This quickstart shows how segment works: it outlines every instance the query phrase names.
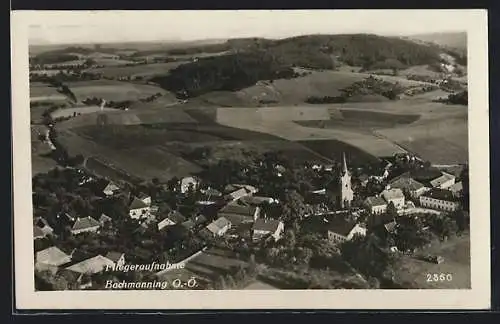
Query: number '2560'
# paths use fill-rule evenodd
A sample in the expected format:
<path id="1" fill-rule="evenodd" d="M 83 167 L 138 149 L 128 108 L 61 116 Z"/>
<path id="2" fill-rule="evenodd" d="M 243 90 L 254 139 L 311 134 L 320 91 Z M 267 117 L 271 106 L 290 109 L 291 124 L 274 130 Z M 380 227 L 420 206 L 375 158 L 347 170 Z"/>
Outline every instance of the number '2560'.
<path id="1" fill-rule="evenodd" d="M 425 281 L 430 282 L 446 282 L 446 281 L 450 282 L 454 279 L 453 278 L 452 274 L 448 273 L 427 273 L 426 276 L 427 280 Z"/>

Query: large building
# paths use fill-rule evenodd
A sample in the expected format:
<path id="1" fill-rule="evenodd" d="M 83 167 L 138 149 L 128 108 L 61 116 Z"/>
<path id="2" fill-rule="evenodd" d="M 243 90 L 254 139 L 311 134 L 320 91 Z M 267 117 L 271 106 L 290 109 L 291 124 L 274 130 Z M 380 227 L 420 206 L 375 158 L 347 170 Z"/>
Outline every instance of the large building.
<path id="1" fill-rule="evenodd" d="M 441 210 L 446 211 L 454 211 L 459 209 L 460 204 L 455 195 L 451 191 L 437 188 L 435 188 L 420 196 L 420 203 L 422 207 Z"/>
<path id="2" fill-rule="evenodd" d="M 405 197 L 402 190 L 398 188 L 388 188 L 381 193 L 381 195 L 389 205 L 392 202 L 394 206 L 398 209 L 403 208 L 405 204 Z"/>

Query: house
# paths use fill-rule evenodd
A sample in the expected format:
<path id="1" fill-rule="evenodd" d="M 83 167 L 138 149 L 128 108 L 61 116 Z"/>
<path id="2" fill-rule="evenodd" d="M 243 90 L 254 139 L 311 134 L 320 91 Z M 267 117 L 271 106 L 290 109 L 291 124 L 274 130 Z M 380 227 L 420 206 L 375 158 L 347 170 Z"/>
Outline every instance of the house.
<path id="1" fill-rule="evenodd" d="M 211 198 L 221 197 L 222 195 L 222 193 L 214 188 L 209 187 L 206 189 L 201 190 L 202 193 L 210 199 Z"/>
<path id="2" fill-rule="evenodd" d="M 461 182 L 457 182 L 448 188 L 448 190 L 452 192 L 455 197 L 460 197 L 463 191 L 463 183 Z"/>
<path id="3" fill-rule="evenodd" d="M 158 230 L 161 230 L 166 227 L 175 225 L 183 222 L 187 219 L 178 211 L 176 210 L 169 212 L 169 213 L 165 218 L 158 223 Z"/>
<path id="4" fill-rule="evenodd" d="M 251 192 L 244 188 L 240 188 L 231 192 L 225 196 L 225 199 L 231 201 L 235 201 L 247 196 L 251 195 Z"/>
<path id="5" fill-rule="evenodd" d="M 152 201 L 151 196 L 141 192 L 137 197 L 140 200 L 145 204 L 149 206 L 151 206 Z"/>
<path id="6" fill-rule="evenodd" d="M 144 218 L 149 216 L 150 208 L 150 206 L 148 205 L 142 200 L 136 197 L 134 197 L 129 207 L 129 214 L 131 218 L 136 219 Z"/>
<path id="7" fill-rule="evenodd" d="M 82 218 L 77 218 L 77 219 L 73 225 L 71 231 L 72 234 L 75 235 L 86 232 L 97 232 L 101 226 L 100 222 L 89 216 L 88 217 Z"/>
<path id="8" fill-rule="evenodd" d="M 103 213 L 99 219 L 99 221 L 101 225 L 102 226 L 106 224 L 111 222 L 112 220 L 112 218 L 104 214 Z"/>
<path id="9" fill-rule="evenodd" d="M 44 218 L 40 217 L 38 217 L 34 219 L 34 226 L 35 226 L 41 230 L 44 234 L 44 236 L 53 235 L 54 230 L 53 229 Z"/>
<path id="10" fill-rule="evenodd" d="M 371 174 L 370 179 L 373 179 L 380 182 L 385 180 L 389 175 L 389 173 L 388 169 L 384 169 L 377 173 L 378 174 L 372 175 Z"/>
<path id="11" fill-rule="evenodd" d="M 240 199 L 240 201 L 246 204 L 255 206 L 259 206 L 265 203 L 270 203 L 268 204 L 277 203 L 277 202 L 278 201 L 271 197 L 255 196 L 245 196 Z"/>
<path id="12" fill-rule="evenodd" d="M 125 254 L 123 253 L 111 251 L 107 253 L 105 257 L 110 260 L 114 262 L 117 267 L 122 267 L 125 263 Z"/>
<path id="13" fill-rule="evenodd" d="M 231 221 L 232 224 L 238 224 L 244 222 L 252 222 L 261 216 L 261 207 L 252 205 L 246 203 L 242 201 L 235 201 L 229 203 L 224 207 L 218 211 L 217 216 L 220 217 L 224 217 Z"/>
<path id="14" fill-rule="evenodd" d="M 99 273 L 103 271 L 107 268 L 114 267 L 115 263 L 111 260 L 101 255 L 97 255 L 97 256 L 90 258 L 65 268 L 67 270 L 82 274 L 94 274 Z"/>
<path id="15" fill-rule="evenodd" d="M 417 181 L 410 177 L 403 177 L 405 176 L 396 178 L 389 182 L 390 189 L 391 188 L 396 188 L 400 189 L 404 192 L 408 193 L 412 198 L 417 198 L 428 190 L 423 184 Z"/>
<path id="16" fill-rule="evenodd" d="M 386 189 L 381 193 L 381 195 L 386 201 L 388 205 L 392 202 L 397 209 L 403 208 L 405 204 L 405 197 L 402 190 L 398 188 L 390 188 L 390 187 Z"/>
<path id="17" fill-rule="evenodd" d="M 108 183 L 103 190 L 103 192 L 107 197 L 112 196 L 119 192 L 120 188 L 117 185 L 110 181 Z"/>
<path id="18" fill-rule="evenodd" d="M 455 184 L 455 176 L 445 172 L 442 172 L 441 176 L 438 177 L 430 181 L 430 183 L 433 188 L 446 189 Z"/>
<path id="19" fill-rule="evenodd" d="M 370 179 L 370 176 L 366 174 L 362 174 L 358 176 L 358 180 L 361 185 L 362 187 L 363 185 L 363 187 L 367 185 Z"/>
<path id="20" fill-rule="evenodd" d="M 33 236 L 34 240 L 38 239 L 42 239 L 46 237 L 46 235 L 38 226 L 34 225 L 33 228 Z"/>
<path id="21" fill-rule="evenodd" d="M 278 241 L 282 236 L 284 232 L 284 224 L 282 221 L 273 219 L 263 218 L 259 218 L 255 220 L 252 229 L 252 241 L 259 241 L 267 237 L 273 237 L 274 241 Z"/>
<path id="22" fill-rule="evenodd" d="M 341 217 L 332 217 L 328 219 L 324 219 L 327 232 L 327 236 L 330 241 L 335 244 L 340 243 L 351 240 L 355 235 L 366 235 L 366 229 L 359 224 L 345 219 Z"/>
<path id="23" fill-rule="evenodd" d="M 220 217 L 208 225 L 206 227 L 207 230 L 211 232 L 213 236 L 221 236 L 225 234 L 231 227 L 231 222 L 227 219 L 224 217 Z"/>
<path id="24" fill-rule="evenodd" d="M 372 214 L 378 214 L 385 213 L 387 209 L 387 204 L 385 200 L 382 197 L 378 196 L 370 196 L 372 197 L 367 197 L 364 202 L 364 204 L 367 210 Z"/>
<path id="25" fill-rule="evenodd" d="M 420 197 L 420 205 L 427 208 L 440 210 L 447 211 L 454 211 L 459 209 L 460 205 L 459 201 L 456 197 L 451 191 L 437 188 L 432 189 L 421 196 Z"/>
<path id="26" fill-rule="evenodd" d="M 181 179 L 181 193 L 185 193 L 191 188 L 193 188 L 193 190 L 196 190 L 199 185 L 199 180 L 196 178 L 192 176 L 188 176 Z"/>
<path id="27" fill-rule="evenodd" d="M 35 259 L 35 268 L 40 271 L 48 270 L 56 273 L 59 268 L 63 265 L 71 262 L 71 256 L 65 253 L 58 248 L 54 246 L 45 249 L 37 252 Z"/>

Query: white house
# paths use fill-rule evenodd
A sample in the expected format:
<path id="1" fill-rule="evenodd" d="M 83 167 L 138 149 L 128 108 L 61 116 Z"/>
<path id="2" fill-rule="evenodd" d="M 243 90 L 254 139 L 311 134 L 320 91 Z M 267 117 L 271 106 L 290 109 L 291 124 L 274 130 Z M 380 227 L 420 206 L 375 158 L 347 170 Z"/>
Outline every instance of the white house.
<path id="1" fill-rule="evenodd" d="M 87 232 L 96 232 L 100 229 L 101 223 L 89 216 L 88 217 L 82 218 L 77 218 L 71 229 L 71 233 L 74 235 Z"/>
<path id="2" fill-rule="evenodd" d="M 430 183 L 433 188 L 446 189 L 455 184 L 455 176 L 442 171 L 442 175 L 430 181 Z"/>
<path id="3" fill-rule="evenodd" d="M 455 197 L 451 191 L 442 189 L 435 188 L 420 196 L 420 205 L 427 208 L 440 210 L 447 211 L 454 211 L 460 209 L 460 204 L 456 197 Z"/>
<path id="4" fill-rule="evenodd" d="M 107 268 L 111 268 L 115 266 L 115 263 L 111 260 L 101 255 L 97 255 L 97 256 L 90 258 L 78 263 L 72 265 L 65 269 L 82 274 L 94 274 L 99 273 L 103 271 Z"/>
<path id="5" fill-rule="evenodd" d="M 364 204 L 367 210 L 372 214 L 380 214 L 386 212 L 387 208 L 387 204 L 385 200 L 382 197 L 378 196 L 370 196 L 372 197 L 367 197 L 364 202 Z"/>
<path id="6" fill-rule="evenodd" d="M 213 236 L 221 236 L 225 234 L 231 227 L 231 222 L 227 219 L 224 217 L 219 217 L 219 218 L 208 225 L 206 226 L 207 230 L 211 232 Z"/>
<path id="7" fill-rule="evenodd" d="M 145 203 L 141 200 L 136 197 L 135 196 L 129 207 L 129 214 L 131 218 L 136 219 L 145 218 L 149 216 L 150 208 L 150 206 Z"/>
<path id="8" fill-rule="evenodd" d="M 120 189 L 119 187 L 112 182 L 109 182 L 103 190 L 103 192 L 107 197 L 112 196 L 117 193 Z"/>
<path id="9" fill-rule="evenodd" d="M 403 208 L 405 204 L 405 198 L 402 190 L 398 188 L 386 188 L 381 194 L 381 195 L 386 201 L 388 205 L 392 202 L 397 209 Z"/>
<path id="10" fill-rule="evenodd" d="M 354 222 L 348 221 L 340 217 L 326 220 L 327 234 L 328 238 L 331 242 L 336 244 L 345 242 L 350 240 L 356 235 L 366 236 L 366 228 Z"/>
<path id="11" fill-rule="evenodd" d="M 121 267 L 125 265 L 125 254 L 123 253 L 111 251 L 106 254 L 106 258 L 114 262 L 117 267 Z"/>
<path id="12" fill-rule="evenodd" d="M 255 220 L 253 226 L 253 230 L 252 241 L 258 241 L 266 237 L 273 237 L 274 241 L 278 241 L 282 237 L 284 230 L 284 223 L 279 220 L 263 218 L 259 218 Z"/>
<path id="13" fill-rule="evenodd" d="M 188 176 L 181 179 L 181 193 L 186 193 L 189 189 L 191 187 L 195 190 L 196 190 L 199 184 L 199 180 L 192 176 Z"/>
<path id="14" fill-rule="evenodd" d="M 151 196 L 148 195 L 144 193 L 140 193 L 137 198 L 140 200 L 145 204 L 149 206 L 151 205 L 152 201 Z"/>

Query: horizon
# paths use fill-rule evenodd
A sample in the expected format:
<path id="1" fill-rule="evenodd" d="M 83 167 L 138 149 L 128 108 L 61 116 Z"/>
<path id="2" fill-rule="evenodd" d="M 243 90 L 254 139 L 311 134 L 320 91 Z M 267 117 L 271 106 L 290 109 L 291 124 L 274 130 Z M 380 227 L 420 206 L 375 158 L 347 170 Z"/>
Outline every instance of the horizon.
<path id="1" fill-rule="evenodd" d="M 117 11 L 97 12 L 44 12 L 35 15 L 30 27 L 29 44 L 34 46 L 53 45 L 158 42 L 183 42 L 213 40 L 223 40 L 239 38 L 257 38 L 280 39 L 304 35 L 372 34 L 390 37 L 407 37 L 424 34 L 461 33 L 467 30 L 467 19 L 472 13 L 468 10 L 316 10 L 312 11 L 296 10 L 238 10 L 236 11 L 156 11 L 136 12 Z M 128 23 L 113 23 L 116 21 Z"/>

